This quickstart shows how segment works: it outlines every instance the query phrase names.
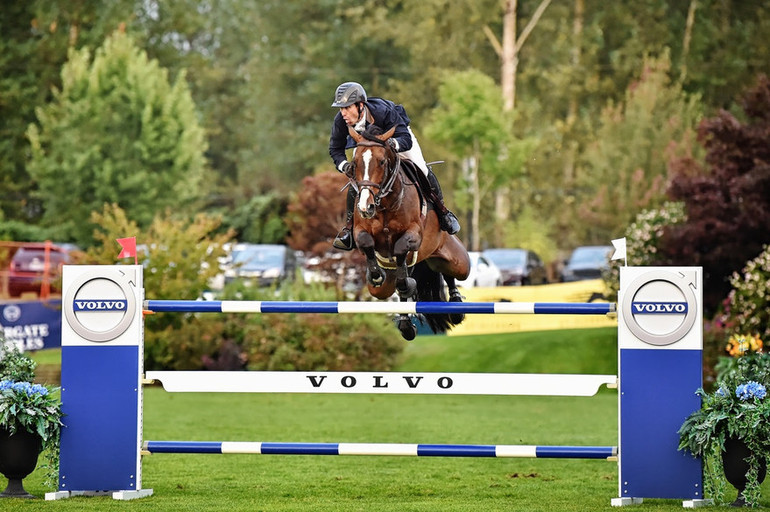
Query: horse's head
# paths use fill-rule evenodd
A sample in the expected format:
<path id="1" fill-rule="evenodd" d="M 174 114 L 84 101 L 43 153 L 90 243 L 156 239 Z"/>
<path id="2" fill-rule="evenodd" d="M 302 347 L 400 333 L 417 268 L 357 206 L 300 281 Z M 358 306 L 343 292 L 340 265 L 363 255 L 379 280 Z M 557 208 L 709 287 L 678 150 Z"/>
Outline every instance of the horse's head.
<path id="1" fill-rule="evenodd" d="M 395 132 L 395 127 L 381 134 L 368 130 L 361 135 L 353 129 L 349 129 L 350 134 L 357 144 L 353 159 L 354 179 L 359 192 L 357 207 L 361 216 L 368 219 L 373 217 L 380 205 L 381 200 L 391 192 L 396 177 L 398 164 L 398 157 L 396 153 L 386 142 Z"/>

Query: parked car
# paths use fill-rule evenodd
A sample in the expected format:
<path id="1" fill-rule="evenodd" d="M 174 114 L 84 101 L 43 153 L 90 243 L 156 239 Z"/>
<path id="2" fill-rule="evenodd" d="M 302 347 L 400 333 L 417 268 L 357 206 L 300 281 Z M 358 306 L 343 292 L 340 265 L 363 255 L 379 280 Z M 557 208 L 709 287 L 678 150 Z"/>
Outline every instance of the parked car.
<path id="1" fill-rule="evenodd" d="M 500 270 L 502 274 L 502 284 L 506 286 L 516 286 L 525 285 L 546 284 L 548 280 L 546 267 L 540 257 L 534 252 L 530 250 L 518 248 L 494 248 L 483 251 L 483 255 L 493 262 Z"/>
<path id="2" fill-rule="evenodd" d="M 269 286 L 276 282 L 293 278 L 296 267 L 296 259 L 295 252 L 287 246 L 274 244 L 237 244 L 232 247 L 229 260 L 225 265 L 224 275 L 226 284 L 235 280 L 242 280 L 249 284 L 255 284 L 259 286 Z"/>
<path id="3" fill-rule="evenodd" d="M 479 252 L 469 252 L 471 264 L 471 269 L 468 278 L 462 281 L 457 280 L 456 285 L 464 287 L 490 287 L 501 286 L 502 282 L 502 275 L 500 269 L 489 259 Z"/>
<path id="4" fill-rule="evenodd" d="M 566 263 L 562 273 L 561 281 L 566 282 L 570 282 L 582 280 L 597 279 L 601 278 L 604 271 L 609 270 L 609 259 L 613 251 L 613 246 L 582 246 L 575 249 Z"/>
<path id="5" fill-rule="evenodd" d="M 46 261 L 46 243 L 29 243 L 18 248 L 10 260 L 7 286 L 10 297 L 19 297 L 26 292 L 34 292 L 40 295 L 45 275 L 50 285 L 50 291 L 60 291 L 61 266 L 71 262 L 70 253 L 75 247 L 70 244 L 65 246 L 50 244 Z"/>

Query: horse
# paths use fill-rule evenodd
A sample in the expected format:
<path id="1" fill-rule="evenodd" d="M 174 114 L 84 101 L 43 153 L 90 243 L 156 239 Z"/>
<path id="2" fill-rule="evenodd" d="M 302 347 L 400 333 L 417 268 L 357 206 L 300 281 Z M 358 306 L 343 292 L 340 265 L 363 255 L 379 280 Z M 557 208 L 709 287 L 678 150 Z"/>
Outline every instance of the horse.
<path id="1" fill-rule="evenodd" d="M 397 293 L 401 301 L 444 301 L 454 302 L 462 302 L 462 297 L 454 281 L 466 279 L 470 271 L 470 260 L 467 250 L 458 238 L 440 229 L 438 217 L 420 192 L 418 174 L 423 172 L 409 161 L 401 159 L 398 154 L 387 142 L 393 135 L 395 127 L 384 133 L 371 126 L 362 135 L 350 127 L 349 131 L 356 144 L 349 184 L 357 191 L 353 235 L 357 248 L 366 256 L 366 277 L 368 290 L 373 297 L 384 300 Z M 425 320 L 434 333 L 443 333 L 464 320 L 464 314 L 452 313 L 425 314 Z M 398 329 L 406 340 L 413 340 L 417 331 L 408 315 L 403 314 L 396 317 Z"/>

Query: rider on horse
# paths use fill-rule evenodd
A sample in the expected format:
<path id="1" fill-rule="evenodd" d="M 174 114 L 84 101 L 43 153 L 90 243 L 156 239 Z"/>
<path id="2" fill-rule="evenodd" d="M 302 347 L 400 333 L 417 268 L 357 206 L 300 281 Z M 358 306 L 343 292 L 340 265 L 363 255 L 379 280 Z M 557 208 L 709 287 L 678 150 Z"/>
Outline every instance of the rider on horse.
<path id="1" fill-rule="evenodd" d="M 409 125 L 410 121 L 403 107 L 385 99 L 367 96 L 363 87 L 357 82 L 345 82 L 337 88 L 332 106 L 340 109 L 333 121 L 329 146 L 329 153 L 338 171 L 350 175 L 352 165 L 346 158 L 346 149 L 355 147 L 355 143 L 349 135 L 348 128 L 351 127 L 361 134 L 370 123 L 385 131 L 395 127 L 394 136 L 387 141 L 403 158 L 412 160 L 428 179 L 430 190 L 424 191 L 436 208 L 441 229 L 451 234 L 458 233 L 460 226 L 457 217 L 443 205 L 443 195 L 436 177 L 425 161 L 418 142 Z M 351 187 L 348 191 L 347 199 L 346 224 L 334 240 L 333 246 L 342 250 L 352 250 L 354 243 L 352 233 L 356 191 Z"/>

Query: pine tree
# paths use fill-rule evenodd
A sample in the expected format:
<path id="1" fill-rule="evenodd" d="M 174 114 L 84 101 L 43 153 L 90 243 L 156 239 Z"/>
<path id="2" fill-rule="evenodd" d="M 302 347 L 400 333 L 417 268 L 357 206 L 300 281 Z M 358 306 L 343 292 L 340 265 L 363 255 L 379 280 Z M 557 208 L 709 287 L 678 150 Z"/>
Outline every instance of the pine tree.
<path id="1" fill-rule="evenodd" d="M 132 39 L 117 31 L 97 50 L 93 61 L 88 50 L 72 51 L 62 71 L 62 89 L 54 92 L 54 101 L 37 111 L 39 124 L 31 124 L 27 132 L 33 152 L 28 170 L 40 187 L 37 193 L 44 207 L 43 221 L 60 239 L 73 240 L 88 247 L 94 226 L 88 222 L 91 212 L 101 210 L 105 203 L 116 203 L 142 228 L 147 227 L 156 213 L 170 207 L 181 213 L 191 210 L 200 195 L 199 186 L 205 171 L 205 140 L 183 72 L 170 84 L 167 72 L 136 47 Z"/>

